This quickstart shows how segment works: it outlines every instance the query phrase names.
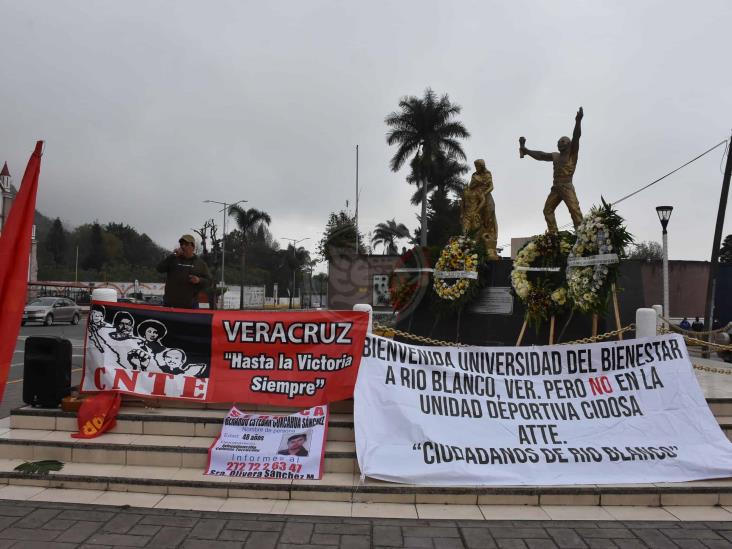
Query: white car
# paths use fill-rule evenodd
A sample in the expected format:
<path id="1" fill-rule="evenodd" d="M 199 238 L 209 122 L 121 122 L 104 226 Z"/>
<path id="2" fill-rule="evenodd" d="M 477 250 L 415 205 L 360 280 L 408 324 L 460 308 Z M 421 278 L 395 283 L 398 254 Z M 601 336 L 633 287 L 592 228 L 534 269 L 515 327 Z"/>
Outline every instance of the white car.
<path id="1" fill-rule="evenodd" d="M 55 322 L 69 322 L 75 325 L 79 323 L 81 316 L 81 311 L 74 301 L 67 298 L 59 297 L 42 297 L 34 300 L 25 307 L 21 324 L 24 325 L 28 322 L 37 322 L 42 323 L 47 326 L 51 325 Z"/>

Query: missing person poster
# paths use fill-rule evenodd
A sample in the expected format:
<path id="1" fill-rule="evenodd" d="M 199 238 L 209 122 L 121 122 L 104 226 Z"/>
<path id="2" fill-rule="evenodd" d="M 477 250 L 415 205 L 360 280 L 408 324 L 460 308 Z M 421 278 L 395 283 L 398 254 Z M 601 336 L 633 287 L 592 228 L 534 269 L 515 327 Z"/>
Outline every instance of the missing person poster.
<path id="1" fill-rule="evenodd" d="M 320 406 L 289 415 L 247 414 L 233 406 L 225 418 L 221 434 L 209 450 L 209 460 L 206 474 L 221 476 L 268 479 L 321 479 L 328 420 L 328 406 Z"/>
<path id="2" fill-rule="evenodd" d="M 683 339 L 678 334 L 595 344 L 536 347 L 418 347 L 375 336 L 368 336 L 354 396 L 354 417 L 358 463 L 363 474 L 377 479 L 404 483 L 442 485 L 541 485 L 670 482 L 732 476 L 732 446 L 710 411 L 694 375 Z"/>
<path id="3" fill-rule="evenodd" d="M 87 329 L 82 388 L 84 392 L 116 391 L 135 395 L 215 402 L 242 402 L 304 408 L 352 397 L 368 321 L 368 313 L 349 311 L 266 312 L 258 311 L 198 311 L 105 302 L 92 302 Z"/>

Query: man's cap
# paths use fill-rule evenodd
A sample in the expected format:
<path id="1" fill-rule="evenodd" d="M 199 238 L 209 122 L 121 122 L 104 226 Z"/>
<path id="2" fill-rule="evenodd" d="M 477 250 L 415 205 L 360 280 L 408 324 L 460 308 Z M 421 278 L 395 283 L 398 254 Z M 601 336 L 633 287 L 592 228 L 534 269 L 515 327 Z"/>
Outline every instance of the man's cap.
<path id="1" fill-rule="evenodd" d="M 295 434 L 291 436 L 288 438 L 288 442 L 289 442 L 297 438 L 303 438 L 307 440 L 307 434 L 305 433 L 298 433 L 300 434 Z"/>
<path id="2" fill-rule="evenodd" d="M 183 242 L 184 241 L 190 244 L 195 245 L 196 242 L 193 236 L 189 234 L 184 234 L 179 238 L 179 242 Z"/>

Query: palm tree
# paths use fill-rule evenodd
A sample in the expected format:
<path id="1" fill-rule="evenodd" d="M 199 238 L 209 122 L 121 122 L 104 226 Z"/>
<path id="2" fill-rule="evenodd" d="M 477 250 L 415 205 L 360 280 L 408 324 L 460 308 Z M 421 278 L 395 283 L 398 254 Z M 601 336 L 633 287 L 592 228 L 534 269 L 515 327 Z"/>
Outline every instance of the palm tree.
<path id="1" fill-rule="evenodd" d="M 452 192 L 457 198 L 461 198 L 465 185 L 462 176 L 468 171 L 468 167 L 453 156 L 447 156 L 438 153 L 434 158 L 427 188 L 427 192 L 439 191 L 445 194 Z M 418 188 L 412 196 L 410 201 L 414 205 L 421 205 L 426 193 L 422 187 L 422 183 L 428 178 L 423 174 L 420 161 L 415 157 L 410 164 L 412 170 L 407 177 L 407 183 L 416 184 Z"/>
<path id="2" fill-rule="evenodd" d="M 395 240 L 409 237 L 409 230 L 404 224 L 395 222 L 395 218 L 379 224 L 375 227 L 371 241 L 372 245 L 380 244 L 384 245 L 384 254 L 394 254 L 398 253 L 398 249 Z"/>
<path id="3" fill-rule="evenodd" d="M 311 260 L 309 252 L 303 247 L 295 248 L 291 243 L 286 250 L 282 250 L 282 254 L 284 255 L 284 263 L 288 266 L 292 273 L 292 287 L 290 292 L 289 307 L 291 309 L 293 305 L 293 300 L 295 292 L 296 280 L 296 272 L 303 267 L 310 264 Z M 302 297 L 303 293 L 301 291 L 301 309 L 302 307 Z"/>
<path id="4" fill-rule="evenodd" d="M 246 248 L 250 234 L 255 232 L 262 224 L 270 225 L 271 220 L 270 215 L 265 212 L 253 208 L 245 209 L 237 205 L 231 205 L 228 210 L 229 215 L 234 217 L 240 232 L 240 237 L 239 241 L 241 262 L 240 271 L 240 285 L 241 289 L 240 298 L 240 309 L 244 309 L 244 292 L 246 257 Z"/>
<path id="5" fill-rule="evenodd" d="M 440 153 L 460 159 L 467 158 L 457 138 L 466 138 L 470 135 L 462 123 L 454 119 L 461 111 L 461 107 L 450 102 L 447 93 L 438 99 L 434 91 L 427 87 L 422 98 L 411 96 L 403 97 L 399 103 L 400 111 L 391 112 L 385 119 L 385 123 L 391 128 L 387 135 L 387 144 L 399 146 L 390 163 L 391 170 L 397 172 L 410 156 L 414 155 L 419 167 L 416 171 L 417 177 L 424 181 L 431 181 L 432 165 L 434 159 Z M 426 217 L 428 185 L 422 185 L 423 195 L 421 217 L 422 222 L 421 245 L 425 246 L 427 242 L 427 228 Z"/>

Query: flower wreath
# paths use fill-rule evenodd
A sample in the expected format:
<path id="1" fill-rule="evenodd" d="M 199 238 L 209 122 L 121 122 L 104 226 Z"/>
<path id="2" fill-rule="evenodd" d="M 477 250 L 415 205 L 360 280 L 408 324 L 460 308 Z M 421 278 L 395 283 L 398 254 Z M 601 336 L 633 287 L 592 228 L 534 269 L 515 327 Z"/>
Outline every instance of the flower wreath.
<path id="1" fill-rule="evenodd" d="M 465 236 L 452 237 L 441 253 L 435 267 L 433 287 L 436 294 L 440 299 L 448 301 L 454 306 L 460 308 L 474 297 L 479 287 L 478 280 L 478 268 L 481 263 L 481 257 L 482 251 L 474 239 Z"/>
<path id="2" fill-rule="evenodd" d="M 577 228 L 577 239 L 569 255 L 566 273 L 570 299 L 578 311 L 588 314 L 598 314 L 605 311 L 612 286 L 617 278 L 619 262 L 625 248 L 633 239 L 624 226 L 624 221 L 603 198 L 602 205 L 593 207 Z"/>
<path id="3" fill-rule="evenodd" d="M 514 292 L 526 307 L 526 319 L 529 324 L 537 324 L 565 311 L 568 307 L 568 292 L 564 271 L 567 257 L 572 247 L 574 239 L 573 235 L 565 230 L 559 233 L 546 233 L 536 237 L 524 245 L 518 252 L 514 261 L 511 276 L 511 281 Z"/>
<path id="4" fill-rule="evenodd" d="M 395 312 L 405 313 L 409 308 L 417 305 L 429 286 L 429 279 L 426 274 L 422 275 L 422 270 L 429 267 L 429 255 L 426 248 L 415 247 L 401 255 L 396 265 L 396 269 L 392 272 L 389 282 L 389 294 L 391 306 Z"/>

